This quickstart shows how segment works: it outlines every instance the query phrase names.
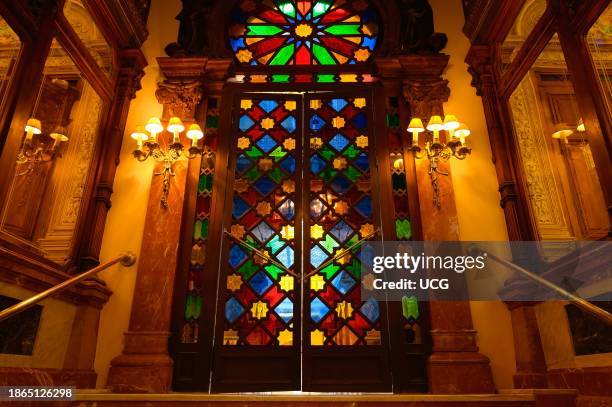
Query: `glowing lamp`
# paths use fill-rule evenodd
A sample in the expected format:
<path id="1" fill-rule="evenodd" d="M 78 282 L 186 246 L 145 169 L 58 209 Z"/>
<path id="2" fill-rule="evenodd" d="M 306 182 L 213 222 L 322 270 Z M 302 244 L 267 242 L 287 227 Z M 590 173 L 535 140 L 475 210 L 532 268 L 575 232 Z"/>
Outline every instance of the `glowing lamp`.
<path id="1" fill-rule="evenodd" d="M 173 133 L 173 143 L 180 143 L 180 139 L 179 134 L 185 130 L 185 128 L 180 118 L 176 117 L 171 117 L 167 129 L 169 132 Z"/>
<path id="2" fill-rule="evenodd" d="M 204 133 L 202 132 L 201 127 L 197 124 L 192 124 L 187 132 L 187 138 L 191 139 L 192 141 L 192 146 L 196 147 L 199 140 L 203 138 L 204 137 Z"/>
<path id="3" fill-rule="evenodd" d="M 414 147 L 415 146 L 418 145 L 418 141 L 419 133 L 426 131 L 420 118 L 413 118 L 410 122 L 408 129 L 409 132 L 412 133 L 413 137 L 412 143 Z"/>
<path id="4" fill-rule="evenodd" d="M 439 143 L 439 137 L 440 139 L 439 132 L 443 130 L 444 130 L 445 127 L 442 119 L 441 116 L 435 115 L 431 117 L 429 122 L 427 126 L 427 130 L 431 131 L 434 133 L 433 138 L 434 138 L 433 142 L 435 143 Z"/>
<path id="5" fill-rule="evenodd" d="M 465 139 L 471 135 L 471 131 L 469 129 L 465 124 L 461 123 L 459 127 L 454 131 L 455 137 L 458 137 L 460 140 L 462 145 L 465 145 Z"/>
<path id="6" fill-rule="evenodd" d="M 157 117 L 151 117 L 145 127 L 146 129 L 151 135 L 152 142 L 155 143 L 157 142 L 157 135 L 162 132 L 163 132 L 164 129 L 160 119 Z"/>
<path id="7" fill-rule="evenodd" d="M 579 122 L 577 127 L 577 131 L 582 133 L 587 131 L 583 120 L 582 117 Z"/>
<path id="8" fill-rule="evenodd" d="M 33 118 L 28 119 L 28 120 L 24 129 L 27 135 L 26 136 L 26 140 L 29 140 L 28 141 L 32 139 L 33 135 L 38 135 L 42 133 L 41 128 L 41 124 L 40 120 Z"/>
<path id="9" fill-rule="evenodd" d="M 456 137 L 455 132 L 455 130 L 459 128 L 460 124 L 456 116 L 454 115 L 450 115 L 450 114 L 445 116 L 444 121 L 444 129 L 449 132 L 452 140 Z"/>
<path id="10" fill-rule="evenodd" d="M 54 142 L 52 148 L 54 151 L 59 146 L 61 142 L 66 142 L 70 139 L 66 135 L 66 130 L 63 126 L 59 126 L 54 130 L 55 131 L 48 136 L 54 140 Z"/>
<path id="11" fill-rule="evenodd" d="M 145 128 L 142 126 L 138 126 L 135 131 L 131 134 L 131 138 L 135 140 L 136 140 L 137 144 L 138 150 L 142 150 L 143 145 L 144 141 L 148 141 L 148 136 L 145 132 Z"/>

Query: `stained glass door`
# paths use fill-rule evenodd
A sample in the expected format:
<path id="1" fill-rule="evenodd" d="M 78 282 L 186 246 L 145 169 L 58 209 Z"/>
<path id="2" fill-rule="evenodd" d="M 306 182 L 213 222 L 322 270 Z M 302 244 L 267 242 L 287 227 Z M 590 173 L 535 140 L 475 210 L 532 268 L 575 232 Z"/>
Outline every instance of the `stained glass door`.
<path id="1" fill-rule="evenodd" d="M 360 286 L 361 261 L 360 244 L 376 237 L 380 222 L 377 212 L 375 182 L 374 140 L 371 136 L 369 98 L 339 96 L 250 94 L 241 96 L 237 102 L 228 169 L 228 185 L 225 202 L 224 232 L 220 265 L 219 308 L 216 326 L 213 384 L 213 391 L 385 391 L 391 388 L 380 305 L 372 299 L 362 298 Z"/>

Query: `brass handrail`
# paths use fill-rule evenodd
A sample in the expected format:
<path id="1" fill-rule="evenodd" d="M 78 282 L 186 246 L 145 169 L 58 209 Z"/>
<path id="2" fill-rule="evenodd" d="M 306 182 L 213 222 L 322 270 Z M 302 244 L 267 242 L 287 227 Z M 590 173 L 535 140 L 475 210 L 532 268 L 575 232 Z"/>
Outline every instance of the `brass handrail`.
<path id="1" fill-rule="evenodd" d="M 568 300 L 574 303 L 578 307 L 606 323 L 612 326 L 612 314 L 590 302 L 578 296 L 535 274 L 509 261 L 498 257 L 488 252 L 487 256 L 493 260 L 515 271 L 563 296 Z"/>
<path id="2" fill-rule="evenodd" d="M 132 266 L 136 262 L 136 257 L 132 252 L 127 252 L 114 259 L 99 265 L 86 272 L 73 277 L 42 292 L 1 311 L 0 312 L 0 322 L 25 310 L 35 305 L 43 300 L 72 286 L 87 278 L 88 278 L 120 262 L 123 266 L 128 267 Z"/>

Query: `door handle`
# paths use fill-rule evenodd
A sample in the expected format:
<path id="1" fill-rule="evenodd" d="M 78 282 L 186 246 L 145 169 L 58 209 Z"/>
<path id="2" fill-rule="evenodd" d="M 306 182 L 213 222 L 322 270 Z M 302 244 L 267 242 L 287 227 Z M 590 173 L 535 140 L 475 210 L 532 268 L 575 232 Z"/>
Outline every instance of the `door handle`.
<path id="1" fill-rule="evenodd" d="M 224 234 L 228 236 L 246 248 L 250 250 L 256 255 L 277 267 L 281 269 L 293 277 L 300 278 L 298 274 L 291 270 L 287 268 L 282 264 L 273 259 L 267 254 L 249 244 L 249 243 L 233 235 L 225 229 Z"/>

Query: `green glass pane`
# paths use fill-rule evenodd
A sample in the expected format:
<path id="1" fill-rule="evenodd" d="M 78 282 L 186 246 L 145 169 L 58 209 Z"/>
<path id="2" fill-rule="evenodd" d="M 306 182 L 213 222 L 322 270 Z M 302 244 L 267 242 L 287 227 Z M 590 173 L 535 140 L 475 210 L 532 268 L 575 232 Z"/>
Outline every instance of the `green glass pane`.
<path id="1" fill-rule="evenodd" d="M 406 185 L 406 180 L 405 175 L 406 174 L 403 173 L 399 174 L 393 174 L 392 177 L 392 185 L 394 190 L 406 190 L 407 186 Z"/>
<path id="2" fill-rule="evenodd" d="M 286 274 L 284 270 L 274 265 L 269 265 L 265 267 L 265 271 L 276 281 L 278 281 L 279 276 Z"/>
<path id="3" fill-rule="evenodd" d="M 341 246 L 330 236 L 332 235 L 327 235 L 324 241 L 321 241 L 320 244 L 328 253 L 332 254 L 337 247 Z"/>
<path id="4" fill-rule="evenodd" d="M 319 83 L 334 83 L 336 82 L 335 75 L 331 74 L 320 74 L 318 75 L 317 76 L 317 80 L 315 80 Z"/>
<path id="5" fill-rule="evenodd" d="M 360 28 L 360 24 L 343 24 L 341 25 L 333 25 L 329 27 L 324 30 L 326 32 L 335 35 L 361 35 Z"/>
<path id="6" fill-rule="evenodd" d="M 273 255 L 275 255 L 283 248 L 285 244 L 280 238 L 278 235 L 275 235 L 266 245 L 270 250 Z"/>
<path id="7" fill-rule="evenodd" d="M 390 114 L 387 114 L 387 126 L 390 128 L 399 127 L 400 125 L 400 120 L 399 116 L 400 115 L 388 113 Z"/>
<path id="8" fill-rule="evenodd" d="M 412 237 L 412 232 L 411 225 L 410 221 L 406 219 L 401 219 L 403 220 L 396 220 L 396 230 L 397 238 L 401 240 L 410 240 Z"/>
<path id="9" fill-rule="evenodd" d="M 348 241 L 344 243 L 344 246 L 348 248 L 356 244 L 359 240 L 359 236 L 356 234 Z M 360 248 L 362 247 L 357 247 L 351 252 L 355 253 L 362 249 Z"/>
<path id="10" fill-rule="evenodd" d="M 351 166 L 344 172 L 344 175 L 353 182 L 357 181 L 361 175 L 361 173 L 355 168 Z"/>
<path id="11" fill-rule="evenodd" d="M 215 115 L 208 115 L 206 121 L 206 127 L 209 128 L 218 128 L 219 124 L 219 116 Z"/>
<path id="12" fill-rule="evenodd" d="M 320 0 L 318 1 L 317 1 L 313 8 L 313 18 L 316 18 L 326 13 L 330 7 L 332 2 L 332 0 Z"/>
<path id="13" fill-rule="evenodd" d="M 323 275 L 326 281 L 329 281 L 340 269 L 340 267 L 332 263 L 321 270 L 318 272 Z"/>
<path id="14" fill-rule="evenodd" d="M 209 221 L 210 220 L 206 219 L 205 220 L 201 222 L 201 226 L 200 237 L 202 239 L 206 239 L 208 235 L 209 227 Z"/>
<path id="15" fill-rule="evenodd" d="M 361 262 L 357 259 L 353 258 L 350 265 L 345 266 L 345 270 L 358 280 L 361 278 L 362 266 Z"/>
<path id="16" fill-rule="evenodd" d="M 336 153 L 333 151 L 327 146 L 324 146 L 319 152 L 320 155 L 327 161 L 328 161 L 336 156 Z"/>
<path id="17" fill-rule="evenodd" d="M 282 32 L 283 31 L 281 28 L 271 25 L 248 25 L 248 31 L 247 36 L 272 36 Z"/>
<path id="18" fill-rule="evenodd" d="M 290 75 L 278 74 L 274 74 L 276 75 L 272 75 L 272 82 L 275 83 L 289 83 L 290 81 L 291 76 Z"/>
<path id="19" fill-rule="evenodd" d="M 263 156 L 264 155 L 256 146 L 252 146 L 250 149 L 245 152 L 248 157 L 251 158 L 259 158 Z"/>
<path id="20" fill-rule="evenodd" d="M 190 319 L 199 319 L 201 313 L 203 302 L 202 297 L 193 295 L 188 295 L 186 300 L 185 311 L 185 318 L 189 320 Z"/>
<path id="21" fill-rule="evenodd" d="M 352 160 L 353 159 L 358 156 L 361 152 L 355 145 L 351 145 L 341 154 L 344 156 Z"/>
<path id="22" fill-rule="evenodd" d="M 257 272 L 259 268 L 258 266 L 254 264 L 253 260 L 248 260 L 237 272 L 242 275 L 245 280 L 249 279 Z"/>
<path id="23" fill-rule="evenodd" d="M 274 158 L 275 162 L 278 162 L 282 160 L 287 154 L 287 152 L 282 149 L 283 148 L 279 146 L 273 151 L 270 154 L 269 153 L 270 157 Z"/>
<path id="24" fill-rule="evenodd" d="M 319 174 L 319 177 L 325 181 L 325 182 L 329 182 L 336 176 L 338 172 L 332 168 L 328 166 Z"/>
<path id="25" fill-rule="evenodd" d="M 194 226 L 194 230 L 193 237 L 195 240 L 199 239 L 199 236 L 201 236 L 202 225 L 202 221 L 199 220 L 195 222 Z"/>
<path id="26" fill-rule="evenodd" d="M 293 55 L 295 50 L 295 44 L 289 44 L 279 50 L 272 60 L 270 61 L 269 65 L 286 65 L 289 61 Z"/>
<path id="27" fill-rule="evenodd" d="M 285 175 L 281 169 L 277 167 L 269 173 L 268 174 L 269 178 L 270 178 L 276 182 L 277 184 L 281 182 L 285 176 Z"/>
<path id="28" fill-rule="evenodd" d="M 404 317 L 408 320 L 417 320 L 419 317 L 419 306 L 416 297 L 412 296 L 410 297 L 404 296 L 402 299 L 402 313 Z"/>
<path id="29" fill-rule="evenodd" d="M 313 42 L 312 49 L 314 54 L 316 58 L 321 65 L 333 65 L 338 64 L 333 57 L 327 49 Z"/>
<path id="30" fill-rule="evenodd" d="M 245 174 L 245 177 L 250 180 L 253 181 L 257 180 L 260 176 L 261 174 L 258 168 L 254 167 Z"/>
<path id="31" fill-rule="evenodd" d="M 296 11 L 295 7 L 292 2 L 292 0 L 277 0 L 278 9 L 284 14 L 292 18 L 296 18 Z"/>
<path id="32" fill-rule="evenodd" d="M 210 174 L 204 174 L 206 175 L 201 175 L 199 181 L 199 192 L 201 193 L 206 192 L 210 192 L 212 189 L 213 176 Z"/>

